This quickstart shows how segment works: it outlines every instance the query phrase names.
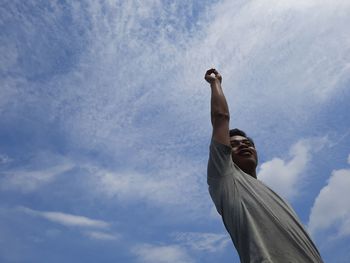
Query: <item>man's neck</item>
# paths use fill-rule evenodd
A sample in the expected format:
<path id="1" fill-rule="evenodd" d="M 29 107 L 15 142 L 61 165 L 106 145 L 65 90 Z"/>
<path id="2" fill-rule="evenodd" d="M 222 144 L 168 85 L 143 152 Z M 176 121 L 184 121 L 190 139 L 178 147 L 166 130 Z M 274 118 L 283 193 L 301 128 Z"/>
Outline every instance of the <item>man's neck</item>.
<path id="1" fill-rule="evenodd" d="M 247 170 L 243 170 L 244 172 L 256 179 L 257 179 L 256 172 L 255 168 L 254 170 L 251 171 Z"/>

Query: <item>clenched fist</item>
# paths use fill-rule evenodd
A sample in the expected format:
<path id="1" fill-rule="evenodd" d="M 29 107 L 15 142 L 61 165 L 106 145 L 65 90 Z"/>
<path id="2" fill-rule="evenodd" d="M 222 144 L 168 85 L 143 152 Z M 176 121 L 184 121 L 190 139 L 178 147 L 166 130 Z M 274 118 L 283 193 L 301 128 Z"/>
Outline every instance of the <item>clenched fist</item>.
<path id="1" fill-rule="evenodd" d="M 222 77 L 218 71 L 216 69 L 212 68 L 208 70 L 207 71 L 205 74 L 205 79 L 208 83 L 212 84 L 216 82 L 217 81 L 222 82 Z"/>

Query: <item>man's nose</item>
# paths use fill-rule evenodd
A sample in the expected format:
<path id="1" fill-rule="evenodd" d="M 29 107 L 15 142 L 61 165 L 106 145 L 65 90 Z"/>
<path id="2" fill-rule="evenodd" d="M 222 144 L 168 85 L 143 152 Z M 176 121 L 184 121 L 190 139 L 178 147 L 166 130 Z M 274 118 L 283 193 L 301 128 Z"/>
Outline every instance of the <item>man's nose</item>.
<path id="1" fill-rule="evenodd" d="M 243 147 L 248 147 L 248 145 L 244 142 L 238 142 L 238 147 L 245 146 Z"/>
<path id="2" fill-rule="evenodd" d="M 245 148 L 249 148 L 249 146 L 243 142 L 239 142 L 238 148 L 239 150 Z"/>

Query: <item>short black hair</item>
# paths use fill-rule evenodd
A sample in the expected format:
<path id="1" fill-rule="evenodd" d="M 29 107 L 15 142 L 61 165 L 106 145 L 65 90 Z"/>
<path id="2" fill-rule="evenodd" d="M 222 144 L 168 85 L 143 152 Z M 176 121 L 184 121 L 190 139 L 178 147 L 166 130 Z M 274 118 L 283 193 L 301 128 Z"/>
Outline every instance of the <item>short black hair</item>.
<path id="1" fill-rule="evenodd" d="M 235 129 L 232 129 L 229 131 L 229 135 L 230 137 L 235 136 L 242 136 L 246 138 L 251 142 L 254 147 L 255 147 L 255 145 L 253 139 L 247 136 L 245 132 L 237 128 L 233 128 Z"/>

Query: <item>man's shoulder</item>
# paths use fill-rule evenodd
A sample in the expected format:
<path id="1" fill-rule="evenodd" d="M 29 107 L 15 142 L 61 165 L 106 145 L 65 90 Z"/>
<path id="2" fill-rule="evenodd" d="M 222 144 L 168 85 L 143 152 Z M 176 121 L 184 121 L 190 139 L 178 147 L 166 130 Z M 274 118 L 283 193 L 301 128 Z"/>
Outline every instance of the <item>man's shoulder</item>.
<path id="1" fill-rule="evenodd" d="M 221 151 L 226 154 L 231 154 L 232 149 L 231 146 L 223 144 L 217 141 L 213 138 L 212 137 L 210 144 L 210 150 L 211 152 L 217 150 L 217 151 Z"/>
<path id="2" fill-rule="evenodd" d="M 232 151 L 230 146 L 218 142 L 214 139 L 212 139 L 210 145 L 210 151 L 208 163 L 208 169 L 207 171 L 208 177 L 219 178 L 223 178 L 223 177 L 233 173 L 234 171 L 234 167 L 231 154 Z"/>

